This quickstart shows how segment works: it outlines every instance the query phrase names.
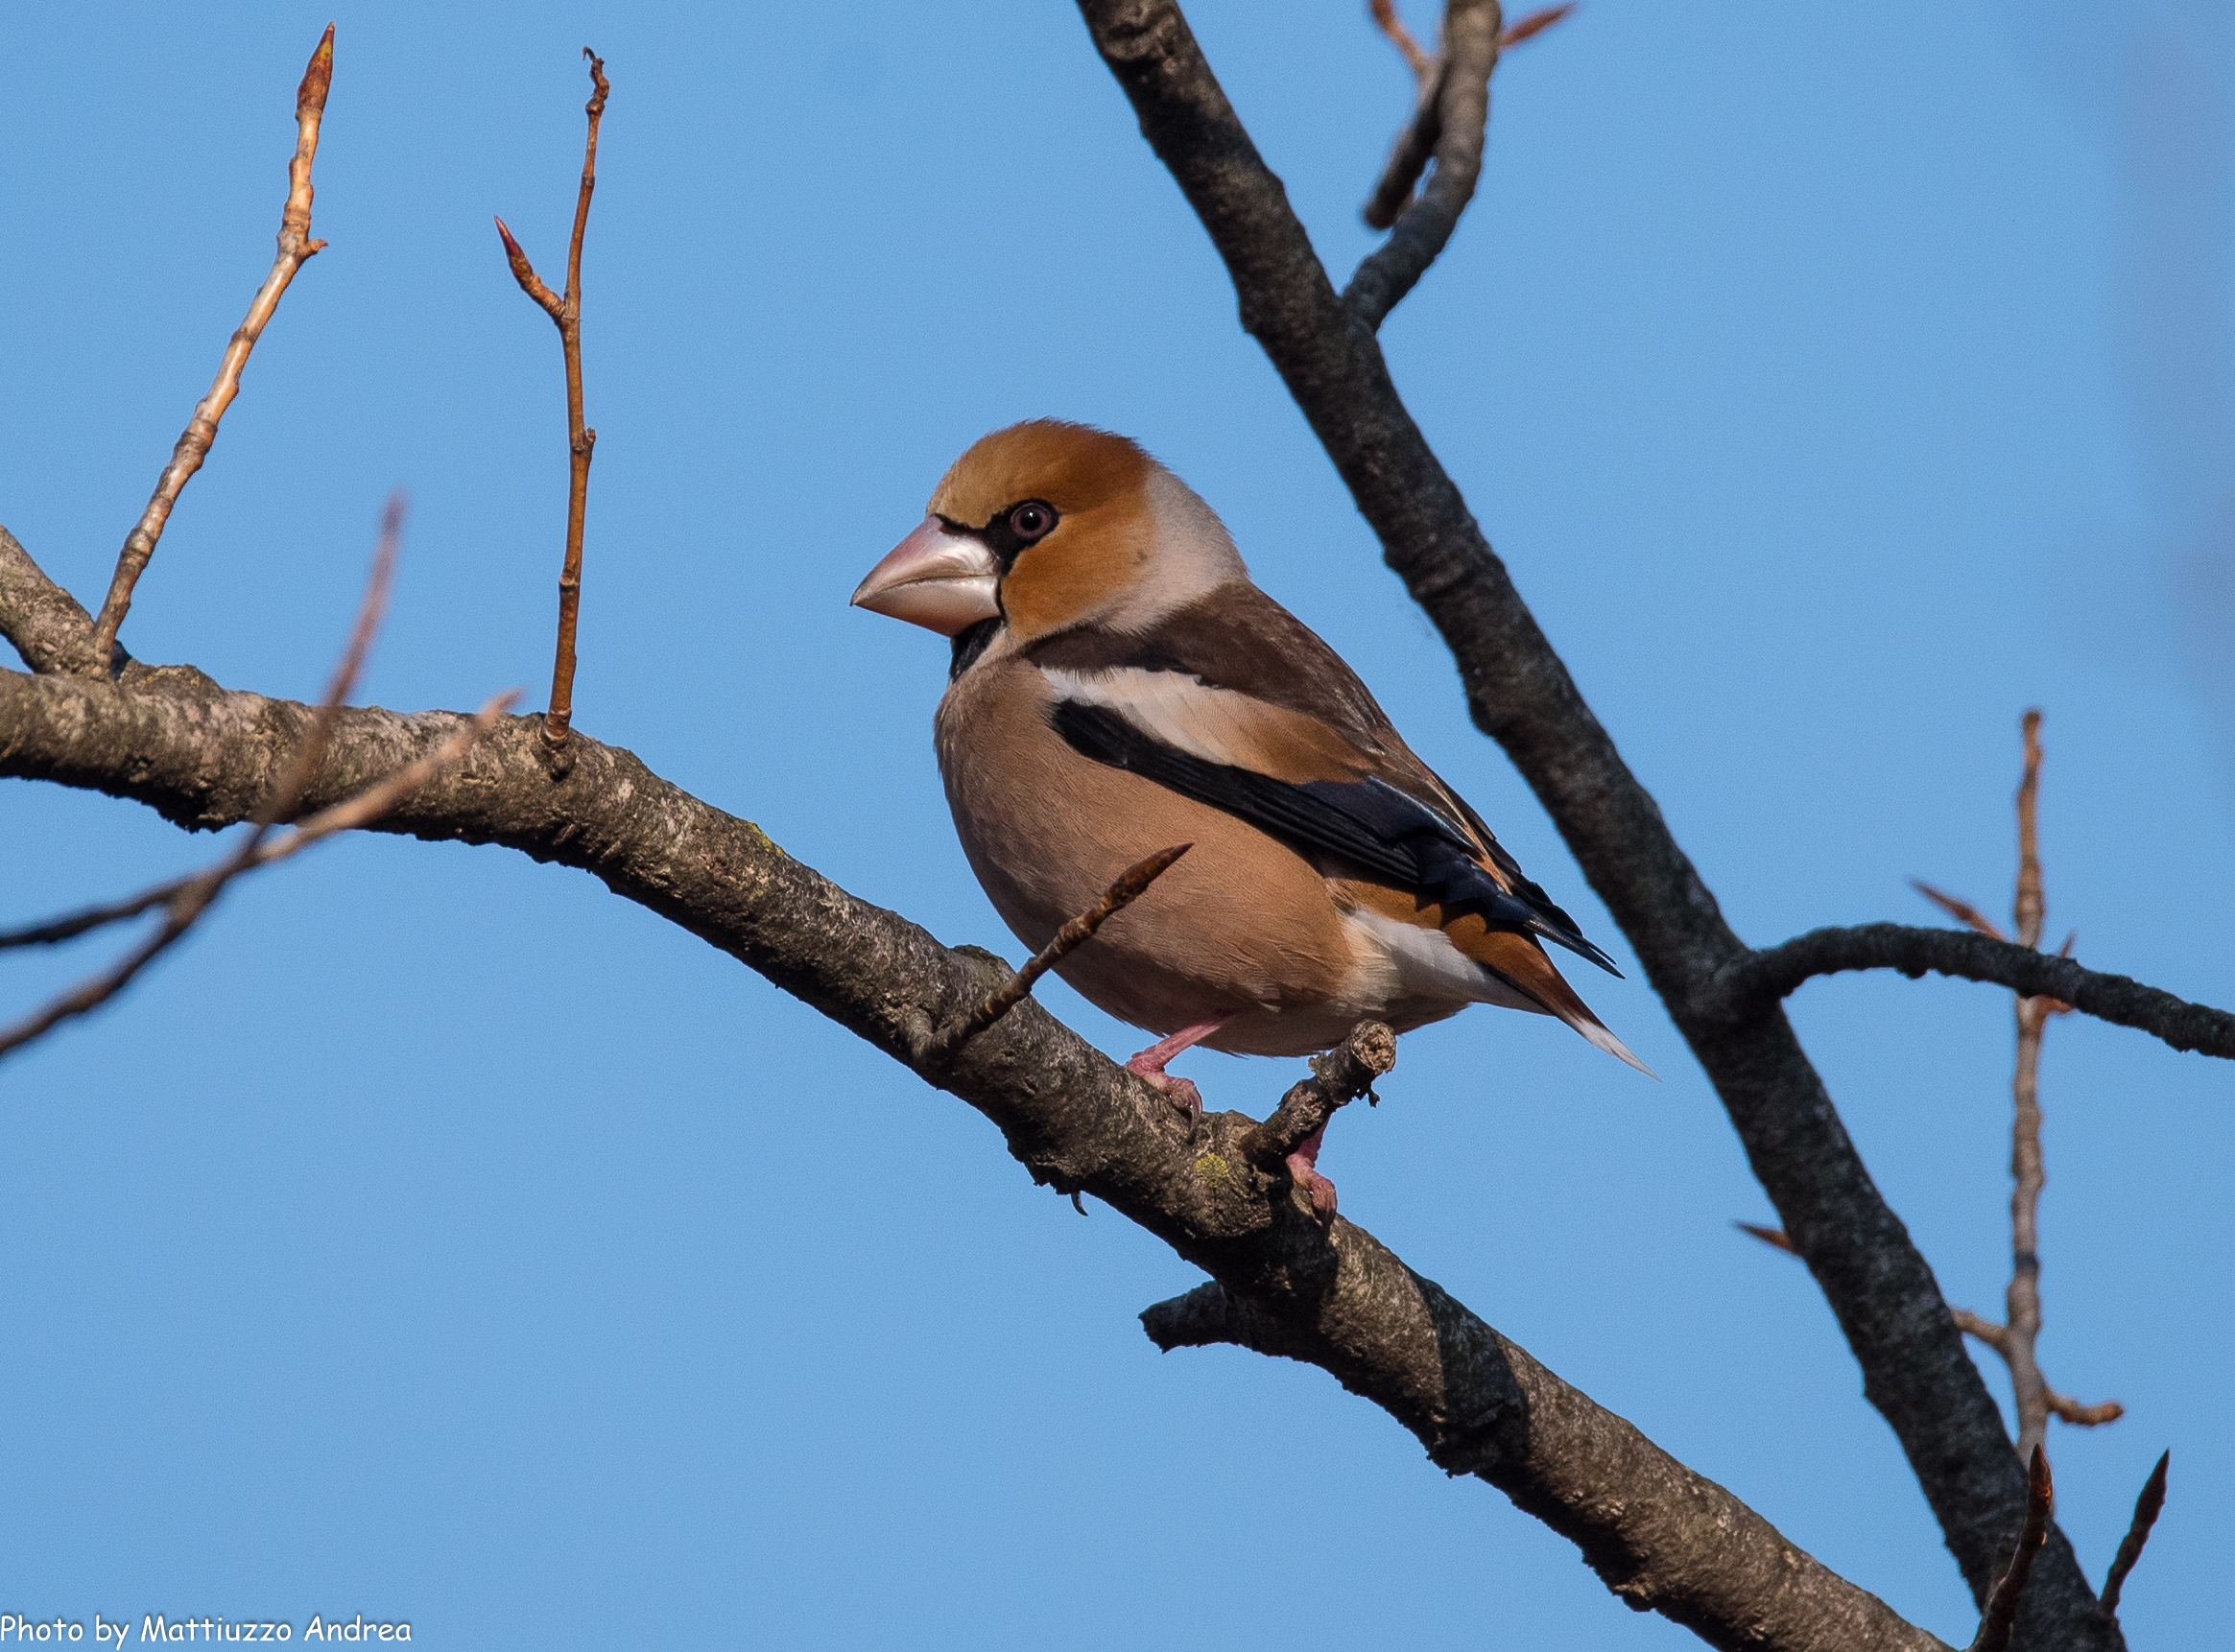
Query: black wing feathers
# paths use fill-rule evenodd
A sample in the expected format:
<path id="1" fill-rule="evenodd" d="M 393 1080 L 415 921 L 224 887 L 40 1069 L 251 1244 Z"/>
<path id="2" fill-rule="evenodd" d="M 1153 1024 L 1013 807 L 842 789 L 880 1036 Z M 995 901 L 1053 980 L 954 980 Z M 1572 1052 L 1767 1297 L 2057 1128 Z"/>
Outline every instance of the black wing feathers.
<path id="1" fill-rule="evenodd" d="M 1540 935 L 1620 976 L 1611 959 L 1580 933 L 1572 920 L 1513 868 L 1519 893 L 1506 891 L 1473 858 L 1478 851 L 1462 830 L 1431 807 L 1379 779 L 1291 783 L 1194 756 L 1147 733 L 1112 708 L 1063 700 L 1051 715 L 1055 729 L 1073 748 L 1091 760 L 1135 773 L 1297 843 L 1341 856 L 1381 878 L 1420 891 L 1450 910 L 1472 905 L 1490 922 Z"/>

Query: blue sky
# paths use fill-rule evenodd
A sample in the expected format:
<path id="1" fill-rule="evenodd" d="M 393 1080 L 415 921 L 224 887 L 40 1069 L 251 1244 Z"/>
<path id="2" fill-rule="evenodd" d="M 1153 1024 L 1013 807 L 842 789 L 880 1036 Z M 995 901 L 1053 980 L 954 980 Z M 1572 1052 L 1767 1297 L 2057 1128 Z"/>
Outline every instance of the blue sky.
<path id="1" fill-rule="evenodd" d="M 430 1645 L 1275 1647 L 1310 1632 L 1360 1645 L 1626 1648 L 1693 1643 L 1611 1600 L 1568 1546 L 1314 1371 L 1225 1350 L 1157 1356 L 1132 1318 L 1192 1271 L 1112 1213 L 1036 1191 L 983 1121 L 691 938 L 576 875 L 498 852 L 363 838 L 247 885 L 123 1002 L 0 1070 L 1 1611 L 408 1618 Z M 1677 9 L 1601 0 L 1501 69 L 1484 190 L 1447 256 L 1384 329 L 1397 381 L 1556 643 L 1747 939 L 1928 911 L 1910 875 L 2007 909 L 2020 709 L 2045 708 L 2048 922 L 2092 963 L 2223 1004 L 2235 794 L 2226 192 L 2231 28 L 2199 5 Z M 349 620 L 385 494 L 414 501 L 397 595 L 362 698 L 409 709 L 545 685 L 565 474 L 557 342 L 504 271 L 492 211 L 554 271 L 572 207 L 588 42 L 614 80 L 585 273 L 593 478 L 577 722 L 943 937 L 1015 952 L 952 841 L 927 738 L 944 649 L 844 602 L 970 438 L 1024 415 L 1082 417 L 1139 437 L 1221 509 L 1262 583 L 1333 642 L 1535 875 L 1627 963 L 1629 955 L 1510 765 L 1467 724 L 1453 672 L 1236 317 L 1224 274 L 1062 3 L 844 7 L 376 6 L 341 15 L 315 226 L 332 245 L 297 278 L 140 590 L 127 644 L 263 693 L 314 696 Z M 1901 1611 L 1961 1645 L 1974 1619 L 1925 1507 L 1806 1274 L 1729 1228 L 1769 1214 L 1712 1095 L 1634 970 L 1592 1001 L 1667 1083 L 1653 1086 L 1555 1027 L 1483 1009 L 1409 1038 L 1379 1110 L 1344 1115 L 1323 1158 L 1350 1213 L 1531 1351 Z M 0 521 L 90 600 L 271 255 L 300 66 L 328 12 L 248 5 L 17 7 L 5 19 L 12 120 L 0 188 Z M 2235 1469 L 2224 1415 L 2235 1106 L 2227 1070 L 2074 1017 L 2049 1033 L 2044 1364 L 2059 1388 L 2129 1407 L 2110 1429 L 2052 1434 L 2063 1522 L 2099 1579 L 2152 1460 L 2173 1448 L 2173 1497 L 2125 1612 L 2136 1645 L 2192 1644 L 2220 1621 Z M 1871 1167 L 1956 1302 L 1994 1313 L 2007 1271 L 2008 999 L 1986 987 L 1855 977 L 1805 988 L 1794 1013 Z M 1241 111 L 1339 276 L 1372 244 L 1356 212 L 1410 91 L 1349 0 L 1282 9 L 1200 0 L 1190 16 Z M 0 922 L 133 888 L 213 854 L 131 805 L 13 782 L 0 788 Z M 1263 1111 L 1293 1068 L 1195 1054 L 1210 1104 Z M 107 956 L 108 940 L 0 965 L 7 1004 L 28 1005 Z M 1054 983 L 1050 1006 L 1119 1056 L 1138 1042 Z M 1252 1557 L 1324 1532 L 1310 1576 L 1268 1579 Z"/>

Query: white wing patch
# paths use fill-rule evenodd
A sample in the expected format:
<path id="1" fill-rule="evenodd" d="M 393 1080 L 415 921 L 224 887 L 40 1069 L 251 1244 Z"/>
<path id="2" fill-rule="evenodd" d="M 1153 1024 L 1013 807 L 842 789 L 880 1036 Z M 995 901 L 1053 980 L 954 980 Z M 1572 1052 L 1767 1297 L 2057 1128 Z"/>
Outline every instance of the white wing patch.
<path id="1" fill-rule="evenodd" d="M 1211 687 L 1184 673 L 1127 667 L 1090 672 L 1039 668 L 1058 699 L 1115 710 L 1140 730 L 1174 747 L 1204 761 L 1263 771 L 1266 709 L 1262 702 L 1235 691 Z"/>

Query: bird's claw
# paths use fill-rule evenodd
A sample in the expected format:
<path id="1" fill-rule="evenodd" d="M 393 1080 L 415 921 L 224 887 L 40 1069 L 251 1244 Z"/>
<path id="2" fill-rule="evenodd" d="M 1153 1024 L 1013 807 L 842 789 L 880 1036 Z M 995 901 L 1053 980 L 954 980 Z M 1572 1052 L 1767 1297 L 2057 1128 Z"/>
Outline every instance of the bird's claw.
<path id="1" fill-rule="evenodd" d="M 1285 1163 L 1295 1187 L 1308 1197 L 1314 1215 L 1323 1223 L 1331 1224 L 1337 1211 L 1337 1191 L 1333 1182 L 1316 1169 L 1316 1160 L 1323 1141 L 1323 1126 L 1285 1157 Z"/>
<path id="2" fill-rule="evenodd" d="M 1191 1079 L 1158 1071 L 1150 1071 L 1129 1064 L 1128 1069 L 1165 1096 L 1177 1109 L 1192 1118 L 1200 1118 L 1204 1110 L 1200 1089 Z"/>

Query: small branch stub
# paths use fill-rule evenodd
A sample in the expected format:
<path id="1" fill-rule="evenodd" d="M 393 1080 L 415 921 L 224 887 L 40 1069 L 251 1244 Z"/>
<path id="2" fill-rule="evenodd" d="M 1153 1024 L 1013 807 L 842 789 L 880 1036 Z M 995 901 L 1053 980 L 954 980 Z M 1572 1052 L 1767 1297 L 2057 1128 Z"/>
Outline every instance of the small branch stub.
<path id="1" fill-rule="evenodd" d="M 559 614 L 551 696 L 541 734 L 550 751 L 563 754 L 569 742 L 588 475 L 598 433 L 585 426 L 581 354 L 581 262 L 588 215 L 596 182 L 596 156 L 602 117 L 610 89 L 602 59 L 588 47 L 583 48 L 594 89 L 584 107 L 586 126 L 584 158 L 567 259 L 565 292 L 556 295 L 538 276 L 526 253 L 500 217 L 495 220 L 511 271 L 523 292 L 551 317 L 560 335 L 565 377 L 570 467 L 568 515 L 562 569 L 559 583 Z"/>
<path id="2" fill-rule="evenodd" d="M 314 193 L 312 173 L 332 76 L 334 25 L 329 22 L 297 87 L 297 144 L 289 167 L 290 183 L 273 266 L 227 346 L 212 387 L 196 407 L 148 503 L 121 549 L 109 587 L 94 624 L 90 670 L 105 674 L 113 671 L 117 633 L 130 609 L 136 582 L 147 568 L 183 487 L 204 462 L 226 412 L 237 395 L 246 364 L 298 269 L 326 245 L 310 237 Z"/>
<path id="3" fill-rule="evenodd" d="M 2021 1597 L 2035 1556 L 2045 1543 L 2054 1500 L 2054 1485 L 2047 1458 L 2039 1446 L 2033 1447 L 2028 1465 L 2028 1505 L 2024 1524 L 2008 1569 L 1990 1595 L 1979 1630 L 1969 1652 L 2008 1652 Z"/>
<path id="4" fill-rule="evenodd" d="M 1338 1109 L 1362 1097 L 1372 1098 L 1371 1084 L 1393 1069 L 1396 1053 L 1395 1033 L 1385 1024 L 1369 1021 L 1360 1023 L 1340 1046 L 1310 1060 L 1313 1075 L 1290 1088 L 1272 1115 L 1242 1138 L 1243 1152 L 1269 1168 L 1279 1166 L 1301 1145 L 1320 1134 Z"/>
<path id="5" fill-rule="evenodd" d="M 2170 1458 L 2170 1451 L 2162 1453 L 2138 1498 L 2130 1524 L 2113 1559 L 2100 1600 L 2100 1609 L 2105 1617 L 2115 1617 L 2126 1581 L 2139 1558 L 2165 1502 Z"/>
<path id="6" fill-rule="evenodd" d="M 1070 953 L 1090 939 L 1102 924 L 1134 901 L 1194 846 L 1183 842 L 1152 855 L 1125 871 L 1088 909 L 1073 918 L 1004 985 L 987 997 L 970 1015 L 931 1042 L 925 1058 L 940 1064 L 950 1060 L 970 1041 L 989 1028 L 1027 996 L 1042 976 Z"/>

